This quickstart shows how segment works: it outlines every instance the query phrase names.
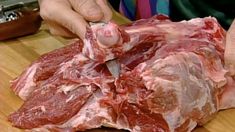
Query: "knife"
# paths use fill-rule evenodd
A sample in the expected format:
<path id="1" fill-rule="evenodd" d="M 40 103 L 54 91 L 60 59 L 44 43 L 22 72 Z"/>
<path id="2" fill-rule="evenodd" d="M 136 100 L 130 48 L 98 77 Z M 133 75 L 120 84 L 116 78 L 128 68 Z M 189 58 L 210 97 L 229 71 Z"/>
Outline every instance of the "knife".
<path id="1" fill-rule="evenodd" d="M 112 75 L 113 77 L 118 78 L 119 78 L 120 74 L 120 67 L 121 69 L 119 61 L 117 59 L 113 59 L 113 60 L 106 61 L 105 63 L 109 71 Z"/>

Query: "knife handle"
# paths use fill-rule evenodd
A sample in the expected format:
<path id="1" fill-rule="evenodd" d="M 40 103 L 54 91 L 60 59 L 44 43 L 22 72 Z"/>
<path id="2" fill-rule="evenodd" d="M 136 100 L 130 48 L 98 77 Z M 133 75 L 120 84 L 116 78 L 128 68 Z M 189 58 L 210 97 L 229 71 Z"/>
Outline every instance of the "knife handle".
<path id="1" fill-rule="evenodd" d="M 42 20 L 39 14 L 39 10 L 37 8 L 36 10 L 26 11 L 28 10 L 23 10 L 18 12 L 20 15 L 21 13 L 20 17 L 15 20 L 10 21 L 2 23 L 0 23 L 0 40 L 4 40 L 18 37 L 35 33 L 38 31 L 41 25 Z"/>

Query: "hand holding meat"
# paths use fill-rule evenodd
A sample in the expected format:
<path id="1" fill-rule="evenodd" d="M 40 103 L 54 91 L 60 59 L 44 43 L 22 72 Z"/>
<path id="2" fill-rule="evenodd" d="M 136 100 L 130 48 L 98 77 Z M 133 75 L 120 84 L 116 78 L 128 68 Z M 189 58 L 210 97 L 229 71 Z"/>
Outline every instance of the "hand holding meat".
<path id="1" fill-rule="evenodd" d="M 86 28 L 88 25 L 87 21 L 88 22 L 108 21 L 110 20 L 112 16 L 112 12 L 110 8 L 108 7 L 107 2 L 106 0 L 39 0 L 40 6 L 40 14 L 42 18 L 46 21 L 49 26 L 50 31 L 52 34 L 67 37 L 77 37 L 77 36 L 83 39 L 85 36 Z"/>

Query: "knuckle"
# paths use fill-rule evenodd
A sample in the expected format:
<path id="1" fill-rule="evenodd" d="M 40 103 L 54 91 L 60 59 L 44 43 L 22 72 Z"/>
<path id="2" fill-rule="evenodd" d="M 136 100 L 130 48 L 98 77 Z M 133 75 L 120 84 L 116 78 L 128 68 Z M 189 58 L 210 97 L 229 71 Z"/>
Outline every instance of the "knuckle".
<path id="1" fill-rule="evenodd" d="M 40 15 L 43 19 L 47 19 L 46 20 L 50 18 L 54 12 L 58 11 L 57 6 L 50 6 L 55 4 L 55 2 L 48 0 L 42 0 L 40 3 Z"/>
<path id="2" fill-rule="evenodd" d="M 73 7 L 78 11 L 79 11 L 80 15 L 81 15 L 87 19 L 97 19 L 95 20 L 99 19 L 98 20 L 102 18 L 103 17 L 103 13 L 101 11 L 99 7 L 97 7 L 97 5 L 94 0 L 76 0 L 78 1 L 72 0 L 71 2 Z"/>
<path id="3" fill-rule="evenodd" d="M 49 8 L 47 4 L 48 1 L 41 1 L 40 4 L 40 15 L 43 19 L 46 18 L 48 11 Z"/>
<path id="4" fill-rule="evenodd" d="M 102 12 L 100 10 L 88 9 L 87 11 L 87 15 L 91 17 L 102 17 Z"/>
<path id="5" fill-rule="evenodd" d="M 84 6 L 86 2 L 90 1 L 88 0 L 70 0 L 70 2 L 74 8 L 78 10 L 83 9 Z"/>
<path id="6" fill-rule="evenodd" d="M 102 19 L 104 15 L 100 10 L 98 10 L 88 9 L 87 12 L 84 17 L 88 20 L 93 21 L 98 21 Z"/>

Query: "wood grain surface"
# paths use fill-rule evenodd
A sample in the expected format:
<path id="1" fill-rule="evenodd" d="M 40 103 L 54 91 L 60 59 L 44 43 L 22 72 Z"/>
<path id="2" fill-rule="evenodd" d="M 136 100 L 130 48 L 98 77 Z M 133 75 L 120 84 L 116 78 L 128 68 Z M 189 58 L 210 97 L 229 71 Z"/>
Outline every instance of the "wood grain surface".
<path id="1" fill-rule="evenodd" d="M 64 46 L 70 41 L 59 37 L 54 37 L 50 35 L 45 26 L 43 26 L 38 33 L 30 36 L 22 37 L 17 39 L 5 41 L 0 41 L 0 132 L 19 132 L 23 130 L 12 127 L 10 123 L 7 120 L 7 116 L 11 113 L 15 111 L 22 105 L 23 101 L 14 94 L 9 87 L 9 81 L 18 76 L 30 63 L 36 59 L 41 55 L 45 53 Z M 193 131 L 198 132 L 235 132 L 235 109 L 231 109 L 229 110 L 221 111 L 208 123 L 202 127 L 199 127 Z M 91 130 L 88 132 L 117 132 L 117 130 L 111 129 L 105 129 L 101 129 Z M 119 23 L 124 23 L 127 21 L 114 16 L 114 21 L 119 21 Z"/>

